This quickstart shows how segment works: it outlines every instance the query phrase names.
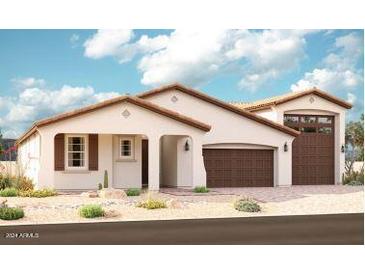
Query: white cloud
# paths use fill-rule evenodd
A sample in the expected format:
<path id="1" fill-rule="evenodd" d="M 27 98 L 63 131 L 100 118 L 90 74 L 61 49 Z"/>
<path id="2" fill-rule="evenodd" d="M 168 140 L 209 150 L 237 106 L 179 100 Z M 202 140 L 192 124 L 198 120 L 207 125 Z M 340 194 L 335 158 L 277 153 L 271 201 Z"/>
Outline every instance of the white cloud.
<path id="1" fill-rule="evenodd" d="M 347 102 L 351 104 L 355 104 L 357 98 L 356 95 L 350 92 L 347 94 Z"/>
<path id="2" fill-rule="evenodd" d="M 108 56 L 118 56 L 120 53 L 121 46 L 127 43 L 132 39 L 133 35 L 133 30 L 98 30 L 96 34 L 95 34 L 84 43 L 85 51 L 85 56 L 92 58 L 97 59 Z"/>
<path id="3" fill-rule="evenodd" d="M 58 89 L 49 89 L 46 87 L 35 87 L 25 88 L 19 92 L 16 96 L 10 97 L 0 97 L 0 116 L 2 117 L 0 125 L 3 130 L 4 136 L 9 137 L 17 137 L 36 120 L 40 119 L 65 111 L 70 110 L 118 96 L 120 94 L 116 92 L 97 92 L 91 87 L 77 87 L 65 85 Z"/>
<path id="4" fill-rule="evenodd" d="M 94 40 L 99 36 L 99 31 L 85 43 L 85 56 L 101 58 L 108 55 L 113 56 L 121 63 L 129 61 L 138 54 L 139 58 L 138 67 L 142 74 L 141 82 L 145 85 L 154 86 L 177 81 L 193 86 L 197 86 L 208 81 L 217 74 L 226 72 L 227 67 L 239 64 L 239 69 L 234 72 L 241 76 L 240 86 L 246 88 L 254 90 L 259 86 L 272 79 L 296 67 L 305 54 L 304 48 L 306 43 L 304 36 L 314 32 L 310 30 L 266 30 L 261 32 L 245 30 L 198 30 L 194 31 L 188 30 L 176 30 L 167 35 L 160 35 L 153 38 L 143 34 L 137 42 L 132 42 L 130 38 L 117 43 L 104 41 L 111 49 L 105 52 L 109 54 L 89 54 L 90 42 Z M 259 81 L 253 81 L 256 77 Z"/>
<path id="5" fill-rule="evenodd" d="M 15 87 L 19 88 L 20 89 L 34 87 L 41 87 L 45 85 L 46 84 L 44 79 L 38 79 L 31 77 L 27 77 L 29 78 L 15 78 L 11 80 Z"/>
<path id="6" fill-rule="evenodd" d="M 323 61 L 323 67 L 313 69 L 313 71 L 305 73 L 302 79 L 301 79 L 290 87 L 294 91 L 309 88 L 314 86 L 336 93 L 340 93 L 346 91 L 352 91 L 359 87 L 363 82 L 363 74 L 362 70 L 357 69 L 356 66 L 362 54 L 361 37 L 354 33 L 350 33 L 350 34 L 336 38 L 334 45 L 334 52 L 332 52 L 325 57 Z"/>
<path id="7" fill-rule="evenodd" d="M 80 36 L 76 34 L 72 34 L 70 38 L 70 42 L 72 47 L 75 48 L 77 45 L 80 38 Z"/>

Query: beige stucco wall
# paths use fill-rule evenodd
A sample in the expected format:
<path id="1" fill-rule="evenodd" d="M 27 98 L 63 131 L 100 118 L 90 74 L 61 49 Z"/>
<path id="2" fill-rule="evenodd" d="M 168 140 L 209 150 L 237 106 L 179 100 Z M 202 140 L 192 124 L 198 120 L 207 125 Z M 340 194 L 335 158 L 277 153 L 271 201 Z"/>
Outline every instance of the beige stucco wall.
<path id="1" fill-rule="evenodd" d="M 256 113 L 281 124 L 284 124 L 284 114 L 301 114 L 324 115 L 333 115 L 335 118 L 335 184 L 341 184 L 342 180 L 342 175 L 345 169 L 345 154 L 341 152 L 341 146 L 345 144 L 345 121 L 346 109 L 320 97 L 315 95 L 308 95 L 273 107 L 269 110 L 266 110 L 255 112 Z M 311 96 L 315 100 L 310 101 Z M 271 114 L 267 113 L 271 111 Z"/>
<path id="2" fill-rule="evenodd" d="M 18 155 L 17 164 L 15 168 L 17 173 L 23 174 L 32 180 L 34 185 L 37 187 L 39 183 L 39 176 L 38 178 L 40 167 L 40 144 L 41 140 L 40 136 L 37 132 L 29 138 L 18 147 Z"/>
<path id="3" fill-rule="evenodd" d="M 42 187 L 55 187 L 58 189 L 83 189 L 96 188 L 98 183 L 103 181 L 104 170 L 108 170 L 109 178 L 109 182 L 115 182 L 116 187 L 124 187 L 119 182 L 120 177 L 113 178 L 113 175 L 120 176 L 118 172 L 114 174 L 113 169 L 114 164 L 112 134 L 116 135 L 120 134 L 131 135 L 145 135 L 149 141 L 149 189 L 159 189 L 160 181 L 160 170 L 159 163 L 160 155 L 160 137 L 164 135 L 179 135 L 190 136 L 194 142 L 194 151 L 192 151 L 194 159 L 193 168 L 191 172 L 192 180 L 193 184 L 200 184 L 206 181 L 206 177 L 203 160 L 201 153 L 202 141 L 205 132 L 193 127 L 127 102 L 114 105 L 52 124 L 40 128 L 39 133 L 42 139 L 40 162 L 41 168 L 39 174 L 39 185 Z M 99 171 L 54 171 L 54 137 L 57 133 L 100 134 L 99 143 Z M 125 187 L 133 186 L 137 186 L 140 182 L 141 171 L 139 167 L 134 166 L 128 174 Z M 130 114 L 126 119 L 121 113 L 127 109 Z M 140 166 L 140 160 L 135 164 Z"/>
<path id="4" fill-rule="evenodd" d="M 221 144 L 223 143 L 244 144 L 247 146 L 255 146 L 257 145 L 269 147 L 275 151 L 275 176 L 274 185 L 281 186 L 291 185 L 291 167 L 291 151 L 284 152 L 283 147 L 286 142 L 291 149 L 291 144 L 295 137 L 269 127 L 239 115 L 187 94 L 181 92 L 177 90 L 164 92 L 145 99 L 154 103 L 176 111 L 191 117 L 195 118 L 212 126 L 211 131 L 205 134 L 202 140 L 203 145 Z M 171 100 L 174 95 L 178 100 Z M 201 152 L 193 151 L 201 156 Z"/>

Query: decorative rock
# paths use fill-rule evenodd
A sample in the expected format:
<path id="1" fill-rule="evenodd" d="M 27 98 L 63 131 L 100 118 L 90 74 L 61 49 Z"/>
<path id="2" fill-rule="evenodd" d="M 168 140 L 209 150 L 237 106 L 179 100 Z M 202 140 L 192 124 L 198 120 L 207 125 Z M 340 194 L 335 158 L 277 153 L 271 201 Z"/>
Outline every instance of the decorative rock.
<path id="1" fill-rule="evenodd" d="M 99 191 L 98 190 L 98 194 L 100 198 L 109 199 L 122 199 L 127 197 L 126 193 L 122 190 L 118 189 L 103 189 Z"/>
<path id="2" fill-rule="evenodd" d="M 180 201 L 172 199 L 171 199 L 167 201 L 166 204 L 168 208 L 178 209 L 182 209 L 184 207 L 182 203 Z"/>
<path id="3" fill-rule="evenodd" d="M 96 192 L 92 191 L 86 191 L 88 192 L 84 192 L 79 195 L 82 197 L 93 198 L 97 198 L 98 196 L 98 194 Z"/>

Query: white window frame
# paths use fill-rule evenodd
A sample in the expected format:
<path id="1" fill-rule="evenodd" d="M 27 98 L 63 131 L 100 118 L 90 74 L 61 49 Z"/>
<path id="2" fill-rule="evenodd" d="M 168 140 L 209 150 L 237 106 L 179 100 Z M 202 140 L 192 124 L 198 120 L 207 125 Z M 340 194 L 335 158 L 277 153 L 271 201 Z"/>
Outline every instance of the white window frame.
<path id="1" fill-rule="evenodd" d="M 119 159 L 122 160 L 134 160 L 135 158 L 135 146 L 134 137 L 129 137 L 131 136 L 125 137 L 127 136 L 121 136 L 123 137 L 119 137 Z M 126 141 L 130 141 L 131 146 L 130 148 L 131 152 L 129 156 L 122 155 L 122 142 L 128 140 Z"/>
<path id="2" fill-rule="evenodd" d="M 88 170 L 88 135 L 80 134 L 68 134 L 66 135 L 65 136 L 65 168 L 68 170 Z M 69 158 L 68 143 L 69 145 L 68 140 L 71 137 L 79 137 L 84 138 L 84 166 L 77 167 L 71 166 L 69 166 Z"/>

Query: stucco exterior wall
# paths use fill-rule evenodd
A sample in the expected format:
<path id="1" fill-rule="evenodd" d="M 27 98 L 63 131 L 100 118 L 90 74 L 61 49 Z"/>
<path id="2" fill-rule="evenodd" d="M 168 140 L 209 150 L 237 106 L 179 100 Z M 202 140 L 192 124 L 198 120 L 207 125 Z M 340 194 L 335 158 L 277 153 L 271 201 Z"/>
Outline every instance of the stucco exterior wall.
<path id="1" fill-rule="evenodd" d="M 275 175 L 275 180 L 274 185 L 281 186 L 291 185 L 291 167 L 291 154 L 290 149 L 294 137 L 239 115 L 187 94 L 181 92 L 177 90 L 171 90 L 145 98 L 154 103 L 181 113 L 195 118 L 212 126 L 211 131 L 205 134 L 202 140 L 202 145 L 207 145 L 227 143 L 268 146 L 277 151 L 277 159 Z M 289 147 L 289 152 L 284 152 L 283 147 L 286 142 Z M 173 97 L 177 99 L 172 100 Z"/>
<path id="2" fill-rule="evenodd" d="M 276 106 L 271 108 L 272 114 L 267 114 L 268 110 L 255 112 L 256 114 L 261 115 L 265 114 L 265 117 L 271 119 L 276 122 L 282 124 L 284 123 L 284 114 L 297 114 L 320 115 L 333 115 L 335 118 L 335 184 L 342 184 L 342 175 L 345 170 L 345 154 L 341 152 L 341 146 L 345 144 L 345 123 L 346 109 L 320 97 L 315 95 L 308 95 Z M 315 100 L 310 100 L 311 97 Z"/>
<path id="3" fill-rule="evenodd" d="M 134 155 L 133 159 L 127 160 L 121 160 L 119 156 L 119 138 L 125 135 L 114 135 L 113 138 L 113 180 L 112 180 L 114 188 L 142 188 L 142 175 L 141 171 L 142 167 L 142 135 L 131 136 L 127 137 L 133 137 L 134 143 Z"/>
<path id="4" fill-rule="evenodd" d="M 145 135 L 149 141 L 149 188 L 152 190 L 159 189 L 160 181 L 160 137 L 164 135 L 180 135 L 189 136 L 194 140 L 195 148 L 200 152 L 193 155 L 195 163 L 192 172 L 192 180 L 205 181 L 206 176 L 204 167 L 203 158 L 201 154 L 202 139 L 205 132 L 193 127 L 127 102 L 114 105 L 42 127 L 38 130 L 42 139 L 41 150 L 47 152 L 41 154 L 40 160 L 41 168 L 39 174 L 39 182 L 41 187 L 55 187 L 58 189 L 83 189 L 96 188 L 98 183 L 103 179 L 104 170 L 108 170 L 109 178 L 109 182 L 116 182 L 120 178 L 113 179 L 113 147 L 112 134 L 139 135 Z M 99 138 L 99 171 L 76 171 L 72 172 L 64 171 L 54 171 L 54 138 L 57 133 L 91 134 L 101 134 L 101 138 Z M 135 166 L 133 168 L 133 175 L 129 175 L 127 182 L 131 187 L 140 182 L 141 170 Z M 130 115 L 126 118 L 121 114 L 127 109 Z"/>
<path id="5" fill-rule="evenodd" d="M 40 167 L 40 141 L 41 143 L 40 134 L 36 133 L 21 144 L 18 148 L 18 152 L 17 169 L 20 169 L 15 172 L 25 173 L 23 174 L 32 180 L 36 188 L 39 184 L 39 176 L 38 178 Z"/>

